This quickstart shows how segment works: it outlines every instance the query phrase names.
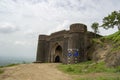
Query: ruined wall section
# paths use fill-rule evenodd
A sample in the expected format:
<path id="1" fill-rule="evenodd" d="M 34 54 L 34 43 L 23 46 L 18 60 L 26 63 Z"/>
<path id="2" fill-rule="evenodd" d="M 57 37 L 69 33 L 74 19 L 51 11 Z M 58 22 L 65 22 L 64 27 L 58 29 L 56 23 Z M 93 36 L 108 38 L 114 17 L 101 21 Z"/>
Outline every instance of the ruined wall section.
<path id="1" fill-rule="evenodd" d="M 87 37 L 86 32 L 87 34 L 87 29 L 86 25 L 82 24 L 72 24 L 70 27 L 69 37 L 68 46 L 68 53 L 73 53 L 74 56 L 74 52 L 75 53 L 78 52 L 79 54 L 79 56 L 75 57 L 76 56 L 69 57 L 68 60 L 68 64 L 69 62 L 72 63 L 76 63 L 82 61 L 86 60 L 85 59 L 85 57 L 84 57 L 86 53 L 85 52 L 86 47 L 87 43 L 86 44 Z"/>
<path id="2" fill-rule="evenodd" d="M 39 35 L 38 44 L 37 50 L 37 54 L 36 61 L 39 62 L 45 62 L 46 50 L 45 51 L 47 40 L 46 42 L 47 35 Z"/>

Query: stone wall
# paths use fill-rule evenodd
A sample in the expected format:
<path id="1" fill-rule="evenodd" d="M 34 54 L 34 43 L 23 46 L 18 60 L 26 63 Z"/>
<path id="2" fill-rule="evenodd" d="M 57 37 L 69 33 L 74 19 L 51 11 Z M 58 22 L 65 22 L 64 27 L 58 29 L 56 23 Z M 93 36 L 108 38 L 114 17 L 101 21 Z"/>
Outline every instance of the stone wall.
<path id="1" fill-rule="evenodd" d="M 58 60 L 59 62 L 66 63 L 76 63 L 87 60 L 86 58 L 87 54 L 87 48 L 89 45 L 89 41 L 90 37 L 92 37 L 91 35 L 89 38 L 89 32 L 87 32 L 87 26 L 83 24 L 78 23 L 70 25 L 70 30 L 66 31 L 66 30 L 59 31 L 51 34 L 52 35 L 40 35 L 39 37 L 38 44 L 37 53 L 36 62 L 56 62 Z M 58 50 L 60 49 L 57 49 L 58 46 L 61 47 L 61 51 Z M 55 52 L 60 52 L 62 53 L 57 53 Z"/>

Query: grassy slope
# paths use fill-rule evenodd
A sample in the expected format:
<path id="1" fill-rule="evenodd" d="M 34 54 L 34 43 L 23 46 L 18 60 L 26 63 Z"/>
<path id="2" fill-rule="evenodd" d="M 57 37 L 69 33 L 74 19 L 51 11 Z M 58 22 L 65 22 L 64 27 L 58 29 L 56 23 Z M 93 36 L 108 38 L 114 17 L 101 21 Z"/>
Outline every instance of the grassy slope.
<path id="1" fill-rule="evenodd" d="M 120 65 L 120 31 L 117 32 L 111 35 L 102 37 L 97 39 L 93 39 L 93 44 L 89 51 L 88 50 L 89 53 L 87 54 L 91 54 L 92 59 L 96 61 L 99 61 L 100 59 L 105 61 L 107 66 L 111 67 L 115 67 Z"/>
<path id="2" fill-rule="evenodd" d="M 110 41 L 111 43 L 112 41 L 113 49 L 110 50 L 115 51 L 116 51 L 120 50 L 120 31 L 117 32 L 111 35 L 104 37 L 104 39 L 106 39 Z"/>
<path id="3" fill-rule="evenodd" d="M 83 62 L 78 64 L 66 65 L 61 64 L 61 65 L 57 67 L 64 72 L 73 75 L 71 76 L 76 75 L 78 76 L 74 76 L 74 79 L 77 80 L 120 80 L 120 66 L 116 65 L 119 67 L 114 68 L 110 68 L 106 67 L 105 63 L 103 62 L 95 63 L 91 61 L 87 61 L 89 62 Z M 93 46 L 101 46 L 97 48 L 103 48 L 104 51 L 104 46 L 109 45 L 111 45 L 111 47 L 109 51 L 111 53 L 107 53 L 108 57 L 107 55 L 108 58 L 105 59 L 108 59 L 108 63 L 116 62 L 117 62 L 118 64 L 119 60 L 120 57 L 117 57 L 119 53 L 120 51 L 120 31 L 117 32 L 113 34 L 108 36 L 102 37 L 99 39 L 93 39 L 94 44 L 96 44 Z M 116 55 L 117 53 L 117 56 Z M 111 61 L 112 59 L 112 62 Z"/>
<path id="4" fill-rule="evenodd" d="M 64 71 L 65 72 L 72 74 L 80 74 L 93 73 L 105 72 L 112 73 L 120 72 L 120 67 L 114 68 L 110 68 L 106 67 L 104 62 L 95 63 L 91 61 L 86 61 L 88 62 L 82 62 L 78 64 L 74 64 L 64 65 L 63 64 L 59 66 L 59 69 Z"/>
<path id="5" fill-rule="evenodd" d="M 107 65 L 111 67 L 115 67 L 120 65 L 120 31 L 117 32 L 111 35 L 107 36 L 104 37 L 99 40 L 103 41 L 106 42 L 106 43 L 111 45 L 111 47 L 109 53 L 106 54 L 106 58 L 105 61 Z"/>
<path id="6" fill-rule="evenodd" d="M 119 77 L 120 73 L 120 67 L 112 68 L 110 68 L 106 67 L 104 62 L 95 63 L 91 61 L 86 61 L 88 62 L 84 62 L 77 64 L 72 64 L 66 65 L 62 64 L 58 66 L 59 70 L 60 70 L 71 75 L 76 80 L 120 80 L 120 75 Z"/>
<path id="7" fill-rule="evenodd" d="M 4 66 L 0 66 L 0 74 L 1 74 L 5 71 L 1 68 L 7 67 L 10 67 L 15 66 L 20 64 L 11 64 Z"/>
<path id="8" fill-rule="evenodd" d="M 120 31 L 117 32 L 111 35 L 102 37 L 99 39 L 93 39 L 93 42 L 101 45 L 102 46 L 104 46 L 105 43 L 113 45 L 112 46 L 111 52 L 112 51 L 119 51 L 120 49 Z"/>

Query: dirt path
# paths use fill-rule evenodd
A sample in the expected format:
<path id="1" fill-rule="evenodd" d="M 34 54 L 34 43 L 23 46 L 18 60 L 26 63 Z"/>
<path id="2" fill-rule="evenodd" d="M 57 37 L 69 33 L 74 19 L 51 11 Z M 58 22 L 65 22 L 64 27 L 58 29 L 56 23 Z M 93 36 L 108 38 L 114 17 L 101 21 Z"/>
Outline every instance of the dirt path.
<path id="1" fill-rule="evenodd" d="M 4 73 L 0 75 L 0 80 L 71 80 L 70 76 L 64 73 L 63 73 L 57 69 L 56 70 L 56 66 L 59 64 L 51 63 L 42 63 L 40 64 L 23 64 L 11 67 L 4 68 L 5 72 Z"/>

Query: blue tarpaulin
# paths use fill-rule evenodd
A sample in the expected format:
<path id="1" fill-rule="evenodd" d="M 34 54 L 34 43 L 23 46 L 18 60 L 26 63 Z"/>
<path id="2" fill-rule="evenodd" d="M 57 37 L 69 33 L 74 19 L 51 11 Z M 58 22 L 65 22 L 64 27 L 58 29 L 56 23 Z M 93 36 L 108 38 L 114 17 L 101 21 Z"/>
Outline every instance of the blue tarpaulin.
<path id="1" fill-rule="evenodd" d="M 75 51 L 74 56 L 76 57 L 80 56 L 79 55 L 78 51 Z"/>

